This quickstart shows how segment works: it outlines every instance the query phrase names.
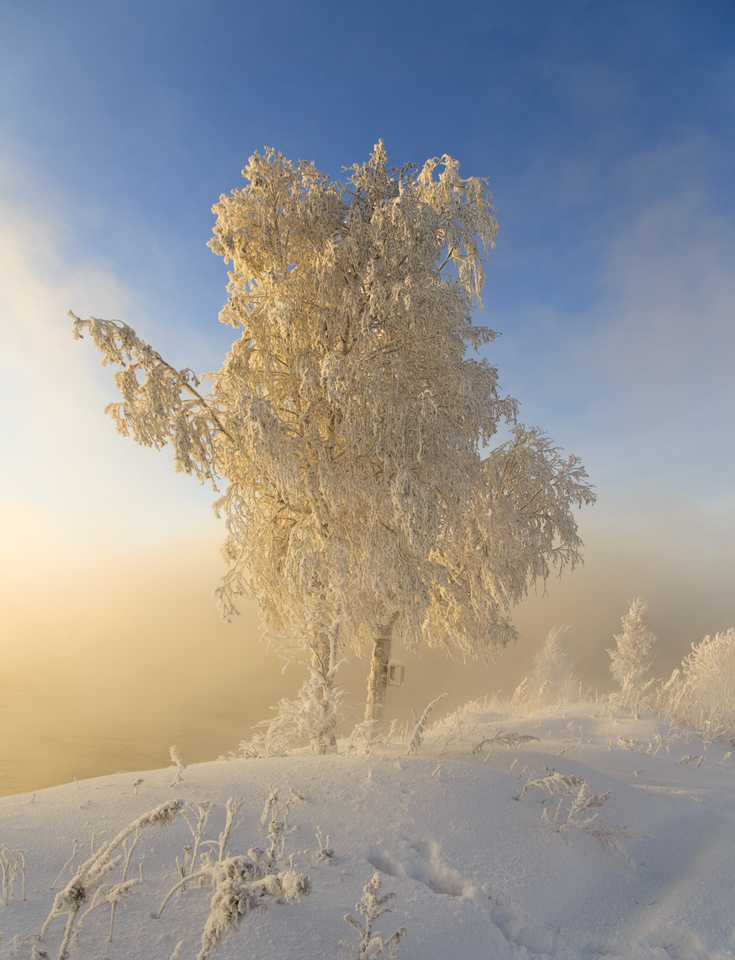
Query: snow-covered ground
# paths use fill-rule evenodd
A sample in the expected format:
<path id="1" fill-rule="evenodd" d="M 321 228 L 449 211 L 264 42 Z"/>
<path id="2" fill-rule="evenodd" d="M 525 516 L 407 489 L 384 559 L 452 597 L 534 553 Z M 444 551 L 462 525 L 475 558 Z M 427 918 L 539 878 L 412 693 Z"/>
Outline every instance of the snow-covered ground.
<path id="1" fill-rule="evenodd" d="M 265 872 L 280 873 L 287 893 L 295 892 L 289 869 L 310 878 L 310 895 L 286 903 L 267 895 L 268 909 L 255 909 L 224 935 L 218 957 L 242 960 L 322 960 L 351 956 L 342 941 L 358 945 L 358 931 L 343 919 L 346 913 L 363 920 L 355 906 L 377 870 L 382 878 L 381 894 L 396 894 L 374 926 L 385 938 L 405 926 L 399 949 L 400 960 L 496 960 L 549 957 L 572 960 L 612 957 L 684 960 L 735 958 L 735 762 L 728 742 L 704 745 L 697 735 L 650 717 L 637 720 L 596 703 L 541 710 L 517 720 L 477 709 L 451 715 L 430 729 L 416 756 L 405 757 L 405 745 L 381 746 L 372 754 L 224 760 L 187 767 L 174 787 L 176 769 L 121 774 L 0 799 L 0 845 L 4 844 L 6 905 L 0 901 L 0 958 L 58 957 L 69 913 L 54 918 L 42 943 L 36 938 L 57 896 L 95 849 L 99 868 L 111 862 L 103 846 L 134 820 L 169 800 L 215 804 L 205 829 L 198 853 L 209 850 L 218 861 L 228 798 L 244 798 L 223 862 L 242 865 L 250 847 L 268 848 L 268 824 L 274 819 L 286 822 L 283 856 Z M 87 865 L 87 896 L 73 919 L 68 957 L 137 960 L 192 960 L 199 954 L 217 870 L 173 894 L 160 919 L 152 918 L 179 877 L 178 865 L 195 840 L 180 815 L 170 825 L 145 827 L 131 856 L 126 879 L 138 881 L 116 909 L 112 942 L 108 942 L 111 906 L 106 902 L 79 924 L 98 884 L 102 896 L 122 879 L 122 861 L 102 877 Z M 10 897 L 9 880 L 14 860 L 8 851 L 26 851 L 26 900 L 22 894 L 20 868 Z M 245 880 L 226 885 L 224 865 L 219 874 L 220 920 L 227 892 L 243 894 Z M 530 788 L 518 799 L 526 783 L 545 778 L 547 783 Z M 318 855 L 328 835 L 332 856 Z M 130 852 L 134 831 L 117 852 Z M 183 807 L 195 827 L 194 807 Z M 80 849 L 67 867 L 76 840 Z M 278 790 L 275 805 L 265 803 Z"/>

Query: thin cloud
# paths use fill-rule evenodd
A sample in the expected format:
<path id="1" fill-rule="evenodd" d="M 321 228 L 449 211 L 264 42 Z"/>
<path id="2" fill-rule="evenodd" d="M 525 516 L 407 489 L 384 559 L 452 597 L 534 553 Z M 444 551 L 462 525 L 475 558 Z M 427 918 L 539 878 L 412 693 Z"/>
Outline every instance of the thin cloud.
<path id="1" fill-rule="evenodd" d="M 106 264 L 77 262 L 63 253 L 68 239 L 51 211 L 35 211 L 0 198 L 0 330 L 3 340 L 0 385 L 1 426 L 7 465 L 0 478 L 0 505 L 44 517 L 45 539 L 59 537 L 71 552 L 90 548 L 91 543 L 114 539 L 117 549 L 148 543 L 193 523 L 192 501 L 201 507 L 200 517 L 209 521 L 208 497 L 186 478 L 174 477 L 168 453 L 155 454 L 117 436 L 111 421 L 102 414 L 105 404 L 116 398 L 109 369 L 102 369 L 90 342 L 74 343 L 70 333 L 71 322 L 65 312 L 72 306 L 82 314 L 126 317 L 137 310 L 136 297 Z"/>

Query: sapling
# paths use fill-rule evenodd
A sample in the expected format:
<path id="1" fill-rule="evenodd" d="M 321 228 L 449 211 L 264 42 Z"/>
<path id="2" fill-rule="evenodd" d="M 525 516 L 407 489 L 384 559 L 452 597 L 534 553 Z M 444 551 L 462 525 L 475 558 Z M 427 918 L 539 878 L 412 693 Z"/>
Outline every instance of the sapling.
<path id="1" fill-rule="evenodd" d="M 376 871 L 369 883 L 365 885 L 362 899 L 356 904 L 356 908 L 364 917 L 364 923 L 349 914 L 345 914 L 344 919 L 360 934 L 360 942 L 357 946 L 341 939 L 340 944 L 348 950 L 353 960 L 373 960 L 378 957 L 386 950 L 389 958 L 398 958 L 399 941 L 406 935 L 406 927 L 401 927 L 386 939 L 381 932 L 373 930 L 375 922 L 384 914 L 392 911 L 385 904 L 395 898 L 395 894 L 390 893 L 380 896 L 381 874 Z"/>
<path id="2" fill-rule="evenodd" d="M 279 655 L 289 663 L 297 663 L 306 667 L 309 675 L 302 685 L 295 700 L 282 698 L 274 709 L 276 713 L 274 718 L 255 725 L 266 729 L 264 733 L 255 735 L 250 741 L 241 743 L 242 754 L 248 758 L 284 756 L 300 746 L 308 744 L 312 753 L 321 755 L 337 752 L 337 735 L 345 694 L 344 684 L 337 682 L 337 672 L 343 661 L 335 662 L 336 637 L 327 653 L 316 644 L 309 646 L 306 652 L 282 645 Z"/>
<path id="3" fill-rule="evenodd" d="M 615 648 L 607 651 L 611 659 L 610 669 L 619 689 L 611 695 L 610 700 L 613 706 L 620 705 L 631 709 L 638 720 L 641 707 L 645 705 L 647 696 L 655 681 L 650 675 L 653 661 L 653 649 L 657 639 L 646 626 L 647 612 L 647 603 L 639 597 L 631 601 L 628 613 L 622 617 L 623 631 L 614 637 L 616 644 Z"/>
<path id="4" fill-rule="evenodd" d="M 518 704 L 523 704 L 529 713 L 539 708 L 571 703 L 579 698 L 579 682 L 573 671 L 574 664 L 568 652 L 573 629 L 568 624 L 551 628 L 542 648 L 534 657 L 532 674 L 515 690 L 514 699 Z"/>

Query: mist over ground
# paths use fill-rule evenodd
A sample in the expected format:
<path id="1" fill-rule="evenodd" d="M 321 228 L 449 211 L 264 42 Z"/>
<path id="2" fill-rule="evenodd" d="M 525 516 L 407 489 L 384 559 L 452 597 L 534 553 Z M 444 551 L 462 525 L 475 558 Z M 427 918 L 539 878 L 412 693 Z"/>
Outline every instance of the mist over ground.
<path id="1" fill-rule="evenodd" d="M 275 645 L 267 646 L 254 604 L 242 603 L 240 616 L 229 625 L 220 620 L 211 593 L 224 566 L 218 554 L 219 531 L 214 529 L 131 555 L 74 559 L 49 553 L 35 561 L 33 579 L 27 578 L 31 562 L 4 565 L 1 574 L 7 595 L 3 611 L 6 650 L 0 687 L 0 718 L 5 734 L 0 745 L 0 794 L 15 793 L 123 769 L 155 768 L 167 764 L 170 745 L 177 744 L 186 762 L 200 762 L 238 751 L 239 741 L 250 739 L 253 725 L 272 716 L 270 709 L 282 697 L 295 697 L 306 671 L 279 659 Z M 613 686 L 606 649 L 611 647 L 630 599 L 640 594 L 649 600 L 650 626 L 659 639 L 655 675 L 667 677 L 694 643 L 735 623 L 732 597 L 728 590 L 735 551 L 724 544 L 716 555 L 662 525 L 640 531 L 616 531 L 589 520 L 581 526 L 589 546 L 584 566 L 548 582 L 546 597 L 541 587 L 516 608 L 514 619 L 520 635 L 517 644 L 506 649 L 494 664 L 462 663 L 427 647 L 418 654 L 396 647 L 394 655 L 406 664 L 405 686 L 388 690 L 387 717 L 404 722 L 438 695 L 450 694 L 437 708 L 437 716 L 496 690 L 509 694 L 530 672 L 532 661 L 552 626 L 571 622 L 574 628 L 571 651 L 582 688 L 608 692 Z M 343 736 L 363 717 L 368 650 L 360 657 L 351 651 L 340 675 L 349 692 Z"/>

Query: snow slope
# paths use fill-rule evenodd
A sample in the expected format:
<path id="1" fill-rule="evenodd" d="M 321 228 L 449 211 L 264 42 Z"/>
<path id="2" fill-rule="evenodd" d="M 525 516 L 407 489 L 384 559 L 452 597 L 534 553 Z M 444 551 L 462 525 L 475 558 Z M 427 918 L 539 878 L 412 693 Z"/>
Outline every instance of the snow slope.
<path id="1" fill-rule="evenodd" d="M 542 710 L 520 720 L 468 708 L 431 727 L 416 757 L 397 744 L 367 756 L 313 756 L 221 761 L 187 767 L 174 787 L 175 768 L 139 774 L 127 773 L 0 799 L 0 845 L 27 852 L 27 900 L 23 902 L 18 875 L 13 897 L 0 906 L 0 958 L 58 957 L 67 918 L 54 919 L 42 944 L 36 938 L 55 898 L 51 886 L 71 854 L 74 838 L 83 844 L 72 869 L 88 857 L 93 836 L 96 849 L 139 816 L 171 798 L 215 803 L 205 835 L 216 841 L 224 826 L 226 801 L 234 795 L 244 797 L 228 855 L 268 846 L 266 828 L 274 809 L 260 822 L 266 798 L 278 788 L 277 816 L 295 830 L 286 837 L 282 870 L 293 852 L 293 869 L 310 877 L 312 892 L 302 900 L 255 910 L 225 935 L 219 957 L 243 960 L 327 960 L 351 955 L 339 940 L 357 944 L 357 933 L 343 918 L 354 909 L 376 869 L 382 876 L 382 891 L 396 894 L 374 927 L 387 937 L 402 925 L 408 931 L 400 944 L 400 960 L 503 960 L 550 957 L 563 960 L 622 957 L 640 960 L 735 958 L 735 786 L 730 743 L 705 745 L 692 733 L 651 718 L 613 717 L 602 705 L 587 705 Z M 151 918 L 178 877 L 176 862 L 193 838 L 181 816 L 171 826 L 145 828 L 131 859 L 129 877 L 141 880 L 116 912 L 113 941 L 108 943 L 109 903 L 92 912 L 69 945 L 68 957 L 137 960 L 194 960 L 210 909 L 212 886 L 194 881 L 171 898 L 160 920 Z M 566 777 L 584 778 L 594 796 L 610 791 L 609 801 L 587 809 L 588 829 L 563 825 L 575 797 L 557 798 L 539 785 L 515 800 L 529 780 L 551 776 L 550 769 Z M 501 732 L 537 737 L 518 746 L 482 742 Z M 317 827 L 330 836 L 331 857 L 318 857 Z M 68 885 L 74 871 L 67 866 L 54 891 Z M 602 826 L 609 839 L 591 834 Z M 119 879 L 120 865 L 108 877 Z"/>

